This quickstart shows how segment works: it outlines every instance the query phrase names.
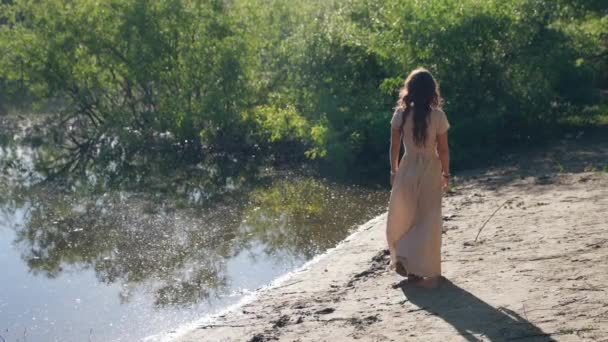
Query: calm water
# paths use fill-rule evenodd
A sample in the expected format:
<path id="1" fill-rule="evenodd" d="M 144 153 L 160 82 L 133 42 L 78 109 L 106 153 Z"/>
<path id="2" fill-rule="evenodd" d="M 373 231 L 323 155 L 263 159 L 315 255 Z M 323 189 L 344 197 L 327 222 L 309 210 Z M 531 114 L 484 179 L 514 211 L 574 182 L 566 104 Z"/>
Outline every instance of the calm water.
<path id="1" fill-rule="evenodd" d="M 2 278 L 0 285 L 0 336 L 7 341 L 136 341 L 152 335 L 170 331 L 180 325 L 220 310 L 333 246 L 351 232 L 352 228 L 384 210 L 389 192 L 349 187 L 289 173 L 263 172 L 256 181 L 244 186 L 234 186 L 230 179 L 226 180 L 225 192 L 220 198 L 206 196 L 204 188 L 159 193 L 152 189 L 99 191 L 96 174 L 89 174 L 86 183 L 40 183 L 32 161 L 36 150 L 16 145 L 0 148 L 0 266 Z"/>

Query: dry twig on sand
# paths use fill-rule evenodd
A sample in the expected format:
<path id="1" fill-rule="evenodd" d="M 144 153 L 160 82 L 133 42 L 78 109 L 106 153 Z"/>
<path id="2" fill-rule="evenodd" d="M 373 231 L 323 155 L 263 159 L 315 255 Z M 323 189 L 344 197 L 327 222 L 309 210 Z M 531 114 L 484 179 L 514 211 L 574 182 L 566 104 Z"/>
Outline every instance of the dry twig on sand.
<path id="1" fill-rule="evenodd" d="M 474 242 L 477 242 L 479 236 L 482 231 L 486 225 L 499 210 L 507 204 L 512 202 L 515 198 L 514 198 L 507 200 L 494 211 L 490 216 L 483 224 L 479 230 L 475 238 Z"/>

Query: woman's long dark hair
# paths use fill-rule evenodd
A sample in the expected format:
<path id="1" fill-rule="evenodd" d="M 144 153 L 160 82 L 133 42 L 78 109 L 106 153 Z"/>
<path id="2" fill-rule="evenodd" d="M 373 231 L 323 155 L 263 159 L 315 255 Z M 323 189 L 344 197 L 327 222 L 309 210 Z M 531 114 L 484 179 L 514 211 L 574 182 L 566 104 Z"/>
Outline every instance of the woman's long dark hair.
<path id="1" fill-rule="evenodd" d="M 427 138 L 427 128 L 429 120 L 429 116 L 432 108 L 439 108 L 442 103 L 439 87 L 437 83 L 429 71 L 423 68 L 417 68 L 411 72 L 405 80 L 404 84 L 399 93 L 399 98 L 397 102 L 396 109 L 403 112 L 401 127 L 401 134 L 403 134 L 403 130 L 408 114 L 413 111 L 413 139 L 415 144 L 419 146 L 424 146 Z"/>

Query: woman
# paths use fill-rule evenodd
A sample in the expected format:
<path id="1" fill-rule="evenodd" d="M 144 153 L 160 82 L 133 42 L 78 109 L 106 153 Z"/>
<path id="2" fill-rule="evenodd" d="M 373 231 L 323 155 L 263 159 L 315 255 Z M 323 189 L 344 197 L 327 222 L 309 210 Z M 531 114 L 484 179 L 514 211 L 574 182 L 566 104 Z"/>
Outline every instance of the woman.
<path id="1" fill-rule="evenodd" d="M 435 287 L 441 275 L 441 250 L 442 220 L 441 205 L 442 191 L 447 188 L 450 175 L 449 168 L 449 156 L 447 132 L 449 124 L 445 114 L 440 108 L 442 102 L 438 85 L 428 70 L 420 68 L 411 72 L 404 82 L 391 122 L 390 177 L 392 187 L 388 211 L 387 230 L 387 237 L 391 259 L 391 268 L 410 281 L 426 287 Z M 399 162 L 401 140 L 405 147 L 405 153 Z"/>

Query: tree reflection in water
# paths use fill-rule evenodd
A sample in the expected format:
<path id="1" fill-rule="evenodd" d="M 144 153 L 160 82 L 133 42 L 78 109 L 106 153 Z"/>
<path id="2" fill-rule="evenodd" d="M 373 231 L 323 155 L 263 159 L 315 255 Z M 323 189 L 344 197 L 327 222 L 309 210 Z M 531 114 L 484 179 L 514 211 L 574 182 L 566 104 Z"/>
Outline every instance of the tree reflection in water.
<path id="1" fill-rule="evenodd" d="M 17 231 L 17 244 L 22 248 L 23 258 L 33 272 L 52 278 L 66 270 L 93 269 L 100 282 L 133 285 L 146 283 L 154 284 L 156 305 L 188 305 L 207 298 L 212 292 L 225 286 L 226 280 L 223 272 L 224 260 L 230 253 L 230 239 L 225 239 L 236 227 L 231 217 L 234 213 L 225 213 L 219 217 L 208 216 L 202 219 L 192 210 L 175 210 L 161 207 L 152 213 L 143 208 L 142 199 L 119 194 L 106 195 L 98 198 L 73 200 L 69 196 L 54 195 L 44 198 L 38 197 L 38 201 L 30 207 L 29 219 L 23 227 Z M 129 286 L 123 286 L 122 300 L 129 301 Z"/>
<path id="2" fill-rule="evenodd" d="M 155 189 L 101 191 L 98 186 L 90 187 L 83 183 L 44 182 L 26 186 L 26 182 L 2 179 L 8 195 L 0 202 L 0 209 L 5 210 L 27 207 L 27 220 L 16 228 L 16 246 L 21 250 L 22 258 L 34 274 L 54 278 L 67 271 L 93 270 L 100 282 L 121 284 L 120 300 L 128 302 L 138 286 L 152 289 L 156 306 L 189 306 L 231 290 L 225 264 L 240 252 L 249 251 L 253 256 L 259 245 L 269 256 L 286 255 L 296 260 L 309 259 L 343 239 L 352 226 L 383 210 L 387 193 L 346 187 L 298 175 L 264 176 L 214 197 L 212 201 L 200 201 L 201 187 L 191 186 L 184 190 L 159 192 Z"/>
<path id="3" fill-rule="evenodd" d="M 266 253 L 270 254 L 287 253 L 295 257 L 302 257 L 309 259 L 329 248 L 334 246 L 347 235 L 354 225 L 359 224 L 382 211 L 386 194 L 362 189 L 342 187 L 310 178 L 294 177 L 275 181 L 270 187 L 252 190 L 250 205 L 245 208 L 243 224 L 239 235 L 243 246 L 259 242 L 264 244 Z"/>

